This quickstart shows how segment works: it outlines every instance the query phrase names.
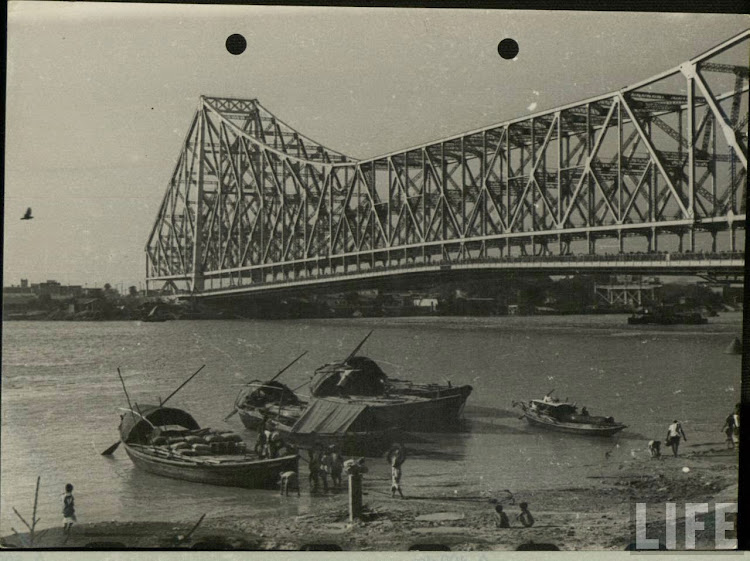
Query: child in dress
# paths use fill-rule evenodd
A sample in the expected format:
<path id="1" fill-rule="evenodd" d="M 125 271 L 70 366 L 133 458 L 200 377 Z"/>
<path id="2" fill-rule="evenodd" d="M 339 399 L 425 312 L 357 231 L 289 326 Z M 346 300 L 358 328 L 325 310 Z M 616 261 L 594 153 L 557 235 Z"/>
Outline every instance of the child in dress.
<path id="1" fill-rule="evenodd" d="M 73 485 L 69 483 L 65 487 L 65 493 L 63 496 L 63 514 L 64 518 L 63 523 L 63 531 L 65 535 L 69 535 L 73 525 L 76 521 L 75 506 L 73 494 Z"/>

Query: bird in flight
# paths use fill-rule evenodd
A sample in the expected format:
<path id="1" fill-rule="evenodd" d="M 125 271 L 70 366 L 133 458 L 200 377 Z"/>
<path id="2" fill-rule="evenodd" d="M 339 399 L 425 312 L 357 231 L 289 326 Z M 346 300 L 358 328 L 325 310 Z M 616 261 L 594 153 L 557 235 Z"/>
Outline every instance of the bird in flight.
<path id="1" fill-rule="evenodd" d="M 21 219 L 22 220 L 28 220 L 33 219 L 31 207 L 28 207 L 24 215 Z"/>

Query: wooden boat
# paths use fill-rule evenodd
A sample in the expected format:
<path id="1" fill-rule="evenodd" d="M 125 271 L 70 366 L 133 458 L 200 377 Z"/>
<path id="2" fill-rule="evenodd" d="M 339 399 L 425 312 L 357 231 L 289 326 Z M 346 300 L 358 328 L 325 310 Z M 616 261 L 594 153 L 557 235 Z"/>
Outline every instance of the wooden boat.
<path id="1" fill-rule="evenodd" d="M 581 413 L 575 404 L 564 403 L 555 398 L 551 398 L 549 393 L 543 400 L 531 400 L 528 404 L 521 402 L 514 402 L 513 406 L 520 406 L 524 412 L 523 416 L 530 425 L 563 432 L 596 436 L 611 436 L 624 429 L 626 425 L 615 422 L 613 417 L 590 416 L 584 407 Z"/>
<path id="2" fill-rule="evenodd" d="M 679 310 L 675 306 L 663 305 L 650 308 L 645 308 L 635 312 L 628 319 L 628 325 L 645 325 L 649 324 L 668 325 L 700 325 L 707 324 L 708 320 L 700 311 L 694 310 Z"/>
<path id="3" fill-rule="evenodd" d="M 336 403 L 359 403 L 373 408 L 377 421 L 372 430 L 386 431 L 395 428 L 432 431 L 454 426 L 459 422 L 466 401 L 472 390 L 471 385 L 457 386 L 433 384 L 422 384 L 387 378 L 374 361 L 365 357 L 354 357 L 345 363 L 327 365 L 318 370 L 313 377 L 312 395 L 317 398 L 324 398 Z M 235 407 L 244 426 L 250 430 L 258 431 L 265 419 L 275 423 L 277 430 L 288 433 L 305 412 L 310 402 L 301 399 L 288 387 L 277 381 L 260 382 L 256 380 L 248 384 L 237 396 Z M 348 379 L 342 383 L 342 375 Z"/>
<path id="4" fill-rule="evenodd" d="M 215 485 L 249 488 L 275 488 L 278 484 L 281 472 L 298 470 L 298 458 L 296 454 L 270 459 L 262 459 L 246 450 L 246 446 L 239 435 L 205 428 L 201 429 L 193 417 L 183 410 L 154 405 L 143 405 L 129 410 L 122 415 L 119 429 L 121 440 L 129 456 L 136 467 L 155 474 L 176 479 Z"/>
<path id="5" fill-rule="evenodd" d="M 264 419 L 272 421 L 276 424 L 278 429 L 288 432 L 299 418 L 301 417 L 307 406 L 307 402 L 302 400 L 290 389 L 285 385 L 274 380 L 263 382 L 255 380 L 246 385 L 238 394 L 234 405 L 244 426 L 250 430 L 257 431 L 263 425 Z"/>
<path id="6" fill-rule="evenodd" d="M 170 318 L 165 315 L 160 313 L 160 309 L 159 306 L 154 306 L 149 313 L 142 317 L 141 321 L 149 323 L 152 322 L 167 322 Z"/>
<path id="7" fill-rule="evenodd" d="M 472 389 L 470 385 L 458 386 L 431 384 L 419 384 L 389 379 L 374 361 L 366 357 L 353 356 L 340 363 L 328 364 L 316 370 L 311 383 L 311 396 L 335 403 L 350 403 L 368 407 L 374 418 L 374 428 L 382 430 L 392 428 L 414 431 L 437 431 L 456 426 L 459 422 L 463 409 Z"/>

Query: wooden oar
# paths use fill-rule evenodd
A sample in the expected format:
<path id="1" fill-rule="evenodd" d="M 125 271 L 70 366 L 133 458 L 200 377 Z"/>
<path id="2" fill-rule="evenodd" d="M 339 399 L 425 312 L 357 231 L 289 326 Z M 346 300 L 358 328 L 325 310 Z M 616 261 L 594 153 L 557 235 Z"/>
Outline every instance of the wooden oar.
<path id="1" fill-rule="evenodd" d="M 172 397 L 183 387 L 197 375 L 205 366 L 204 364 L 192 375 L 175 390 L 166 398 L 160 403 L 160 407 L 162 406 Z"/>
<path id="2" fill-rule="evenodd" d="M 284 372 L 300 359 L 308 353 L 308 351 L 304 351 L 303 353 L 296 358 L 294 360 L 281 370 L 270 380 L 267 383 L 274 381 Z"/>
<path id="3" fill-rule="evenodd" d="M 305 350 L 302 354 L 297 357 L 290 363 L 279 371 L 273 378 L 265 383 L 267 384 L 274 381 L 284 372 L 305 355 L 309 352 Z M 236 406 L 235 409 L 226 416 L 223 420 L 226 422 L 238 412 L 238 410 Z M 263 387 L 266 385 L 260 385 L 257 387 Z"/>
<path id="4" fill-rule="evenodd" d="M 349 360 L 353 358 L 360 349 L 362 346 L 373 332 L 373 330 L 372 329 L 350 354 L 343 362 L 344 363 L 348 362 Z"/>
<path id="5" fill-rule="evenodd" d="M 117 370 L 129 407 L 130 411 L 133 416 L 133 420 L 135 421 L 135 416 L 124 382 L 123 378 L 121 374 L 120 368 L 118 366 Z M 119 446 L 122 441 L 119 440 L 106 449 L 101 455 L 108 456 L 114 453 L 114 452 Z"/>

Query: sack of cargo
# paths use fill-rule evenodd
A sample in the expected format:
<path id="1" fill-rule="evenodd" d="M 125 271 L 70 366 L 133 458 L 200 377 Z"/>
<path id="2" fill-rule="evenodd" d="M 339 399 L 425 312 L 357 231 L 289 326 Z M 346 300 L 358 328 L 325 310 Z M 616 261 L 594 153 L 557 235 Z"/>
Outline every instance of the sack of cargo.
<path id="1" fill-rule="evenodd" d="M 191 445 L 186 442 L 178 442 L 171 445 L 171 448 L 176 451 L 179 450 L 190 449 Z"/>
<path id="2" fill-rule="evenodd" d="M 179 455 L 189 457 L 196 456 L 200 455 L 200 453 L 190 449 L 179 450 Z"/>
<path id="3" fill-rule="evenodd" d="M 191 444 L 204 444 L 206 443 L 205 439 L 199 436 L 190 435 L 190 436 L 185 437 L 185 441 Z"/>
<path id="4" fill-rule="evenodd" d="M 229 433 L 224 433 L 220 436 L 222 436 L 224 440 L 228 441 L 237 442 L 242 442 L 242 438 L 239 434 L 231 432 Z"/>
<path id="5" fill-rule="evenodd" d="M 151 439 L 150 443 L 153 445 L 159 446 L 164 445 L 168 442 L 166 438 L 161 436 L 159 436 L 152 439 Z"/>
<path id="6" fill-rule="evenodd" d="M 208 444 L 216 443 L 221 442 L 225 439 L 219 434 L 213 434 L 206 437 L 205 440 Z"/>
<path id="7" fill-rule="evenodd" d="M 176 436 L 174 437 L 170 437 L 167 439 L 169 444 L 173 444 L 183 442 L 185 442 L 185 438 L 181 436 Z"/>
<path id="8" fill-rule="evenodd" d="M 201 454 L 210 454 L 211 452 L 211 448 L 209 445 L 203 444 L 193 444 L 192 447 L 193 451 L 194 451 Z"/>

